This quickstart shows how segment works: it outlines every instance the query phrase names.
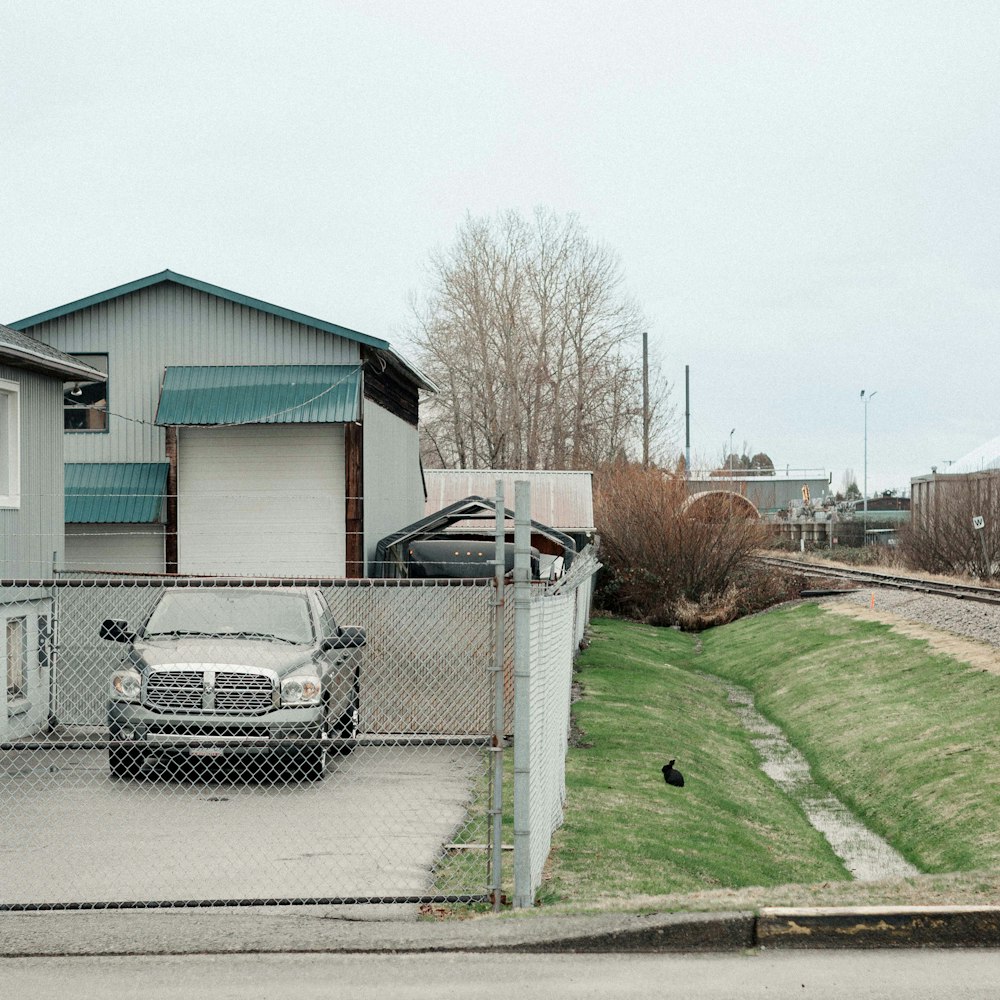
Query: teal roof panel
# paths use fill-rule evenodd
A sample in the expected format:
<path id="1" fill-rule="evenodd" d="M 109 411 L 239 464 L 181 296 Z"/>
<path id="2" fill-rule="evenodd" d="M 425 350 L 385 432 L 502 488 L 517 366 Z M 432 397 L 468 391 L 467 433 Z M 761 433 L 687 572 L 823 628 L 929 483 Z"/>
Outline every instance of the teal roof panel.
<path id="1" fill-rule="evenodd" d="M 166 368 L 156 419 L 159 425 L 197 425 L 206 426 L 283 423 L 340 423 L 358 420 L 361 414 L 362 380 L 361 366 L 329 365 L 267 365 L 263 366 L 175 366 Z"/>
<path id="2" fill-rule="evenodd" d="M 153 523 L 159 521 L 166 489 L 168 469 L 168 463 L 70 463 L 65 465 L 65 523 Z"/>

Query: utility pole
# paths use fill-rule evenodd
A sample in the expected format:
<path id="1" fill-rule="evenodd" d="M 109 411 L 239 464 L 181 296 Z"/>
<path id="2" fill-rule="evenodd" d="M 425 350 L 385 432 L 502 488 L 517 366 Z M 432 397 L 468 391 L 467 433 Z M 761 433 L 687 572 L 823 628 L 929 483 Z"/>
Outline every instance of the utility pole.
<path id="1" fill-rule="evenodd" d="M 866 396 L 866 391 L 862 388 L 860 396 L 864 404 L 864 463 L 863 486 L 864 493 L 863 500 L 863 545 L 867 545 L 867 524 L 868 502 L 867 477 L 867 422 L 868 402 L 877 394 L 877 390 Z"/>
<path id="2" fill-rule="evenodd" d="M 689 365 L 685 365 L 685 478 L 690 480 L 691 476 L 690 422 L 690 400 L 689 377 Z"/>
<path id="3" fill-rule="evenodd" d="M 649 468 L 649 438 L 650 426 L 649 393 L 648 346 L 648 332 L 643 330 L 642 337 L 643 392 L 643 468 Z"/>

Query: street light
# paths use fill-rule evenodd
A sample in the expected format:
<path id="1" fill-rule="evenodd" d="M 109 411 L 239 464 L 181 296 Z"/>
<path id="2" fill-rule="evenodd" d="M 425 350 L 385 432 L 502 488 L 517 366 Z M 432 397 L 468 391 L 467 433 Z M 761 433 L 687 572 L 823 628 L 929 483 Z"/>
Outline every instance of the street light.
<path id="1" fill-rule="evenodd" d="M 867 545 L 867 503 L 868 499 L 867 480 L 867 421 L 868 403 L 877 394 L 877 390 L 867 395 L 863 388 L 859 394 L 864 404 L 864 469 L 863 488 L 864 492 L 863 501 L 863 528 L 864 534 L 863 541 L 863 545 Z"/>

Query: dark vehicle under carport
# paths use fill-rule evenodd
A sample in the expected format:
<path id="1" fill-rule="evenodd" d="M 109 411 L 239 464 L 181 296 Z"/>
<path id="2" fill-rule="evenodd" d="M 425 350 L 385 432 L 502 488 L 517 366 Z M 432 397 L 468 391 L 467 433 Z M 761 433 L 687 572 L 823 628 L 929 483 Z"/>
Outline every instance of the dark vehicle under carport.
<path id="1" fill-rule="evenodd" d="M 472 495 L 381 539 L 376 548 L 373 575 L 385 578 L 481 578 L 494 576 L 495 543 L 493 529 L 496 519 L 496 508 L 493 501 Z M 531 575 L 533 579 L 550 579 L 569 568 L 577 552 L 573 539 L 564 533 L 532 519 Z M 513 570 L 514 544 L 508 540 L 505 544 L 505 574 Z M 510 520 L 513 512 L 508 510 L 505 517 Z"/>

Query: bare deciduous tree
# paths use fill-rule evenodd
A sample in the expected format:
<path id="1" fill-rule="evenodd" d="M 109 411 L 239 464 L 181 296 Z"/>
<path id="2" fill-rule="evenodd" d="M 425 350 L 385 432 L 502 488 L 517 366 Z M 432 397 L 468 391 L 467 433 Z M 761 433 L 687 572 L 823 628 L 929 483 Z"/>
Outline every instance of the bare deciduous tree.
<path id="1" fill-rule="evenodd" d="M 625 294 L 620 260 L 610 249 L 590 239 L 574 216 L 563 217 L 539 208 L 528 221 L 512 210 L 491 218 L 466 217 L 452 246 L 431 256 L 431 288 L 424 305 L 415 305 L 416 327 L 413 337 L 419 363 L 440 389 L 423 404 L 424 464 L 448 467 L 545 468 L 558 469 L 599 467 L 634 455 L 642 440 L 642 378 L 639 343 L 644 320 L 636 304 Z M 651 440 L 655 448 L 664 444 L 670 417 L 667 384 L 653 369 L 650 397 Z"/>

